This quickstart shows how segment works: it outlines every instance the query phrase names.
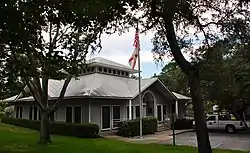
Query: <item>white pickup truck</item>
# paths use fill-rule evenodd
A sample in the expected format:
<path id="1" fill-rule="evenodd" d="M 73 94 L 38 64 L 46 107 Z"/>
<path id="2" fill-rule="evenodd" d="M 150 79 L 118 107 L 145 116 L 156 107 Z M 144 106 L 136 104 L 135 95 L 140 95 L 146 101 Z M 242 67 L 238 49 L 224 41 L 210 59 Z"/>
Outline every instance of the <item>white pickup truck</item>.
<path id="1" fill-rule="evenodd" d="M 207 128 L 213 130 L 226 130 L 226 132 L 230 133 L 234 133 L 239 130 L 243 130 L 247 129 L 247 128 L 246 124 L 242 121 L 236 120 L 232 114 L 227 114 L 219 115 L 216 114 L 212 115 L 208 115 L 208 117 L 206 119 Z M 193 124 L 194 125 L 195 125 L 194 121 Z"/>

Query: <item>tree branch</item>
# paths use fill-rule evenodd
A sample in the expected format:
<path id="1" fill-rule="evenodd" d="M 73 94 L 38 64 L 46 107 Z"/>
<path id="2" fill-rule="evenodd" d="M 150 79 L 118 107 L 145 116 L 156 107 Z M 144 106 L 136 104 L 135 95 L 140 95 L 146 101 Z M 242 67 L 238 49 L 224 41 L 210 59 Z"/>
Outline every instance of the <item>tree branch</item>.
<path id="1" fill-rule="evenodd" d="M 42 107 L 41 98 L 39 97 L 39 93 L 38 92 L 38 96 L 34 90 L 33 92 L 33 89 L 30 83 L 32 83 L 32 80 L 28 77 L 23 69 L 20 70 L 21 75 L 26 83 L 29 89 L 29 90 L 33 96 L 35 101 L 37 101 L 37 104 L 41 107 L 39 108 L 44 109 L 43 105 Z M 16 54 L 12 49 L 13 53 L 14 60 L 18 63 L 19 63 L 19 59 L 18 61 Z M 33 85 L 35 88 L 34 84 Z"/>
<path id="2" fill-rule="evenodd" d="M 55 44 L 56 46 L 57 39 L 59 35 L 60 25 L 60 23 L 58 23 L 56 28 L 56 32 L 54 37 L 52 41 L 52 43 L 50 39 L 49 53 L 49 54 L 53 51 Z M 52 38 L 51 37 L 51 39 L 52 39 Z"/>
<path id="3" fill-rule="evenodd" d="M 160 17 L 157 17 L 153 23 L 149 26 L 148 25 L 144 25 L 145 28 L 146 29 L 141 32 L 143 33 L 151 29 L 156 25 L 160 22 L 159 21 Z"/>
<path id="4" fill-rule="evenodd" d="M 72 78 L 72 76 L 70 73 L 67 78 L 64 82 L 62 89 L 60 93 L 60 95 L 58 99 L 54 104 L 52 107 L 52 109 L 50 109 L 49 114 L 53 113 L 57 108 L 57 105 L 62 101 L 65 94 L 67 88 Z M 75 63 L 78 55 L 79 53 L 79 41 L 80 33 L 78 33 L 77 36 L 75 44 L 75 48 L 74 46 L 75 50 L 74 55 L 72 62 L 72 66 L 73 65 L 77 64 Z"/>
<path id="5" fill-rule="evenodd" d="M 160 17 L 164 18 L 165 15 L 161 12 L 158 12 L 157 9 L 157 4 L 156 0 L 152 0 L 151 3 L 151 13 L 152 17 Z"/>
<path id="6" fill-rule="evenodd" d="M 52 46 L 54 46 L 56 44 L 57 38 L 59 34 L 60 24 L 58 22 L 56 29 L 56 33 L 52 41 Z"/>
<path id="7" fill-rule="evenodd" d="M 49 41 L 50 44 L 49 44 L 51 47 L 52 37 L 52 23 L 50 21 L 50 25 L 49 29 L 50 27 L 49 32 L 49 39 L 50 43 Z"/>
<path id="8" fill-rule="evenodd" d="M 42 97 L 42 92 L 41 85 L 38 73 L 37 74 L 37 69 L 35 68 L 38 68 L 34 58 L 29 51 L 27 51 L 27 55 L 31 63 L 31 67 L 32 67 L 35 74 L 34 81 L 35 79 L 35 84 L 37 85 L 32 84 L 35 86 L 36 86 L 37 89 L 39 94 L 40 94 L 40 97 Z M 32 44 L 32 49 L 35 50 L 35 48 Z"/>

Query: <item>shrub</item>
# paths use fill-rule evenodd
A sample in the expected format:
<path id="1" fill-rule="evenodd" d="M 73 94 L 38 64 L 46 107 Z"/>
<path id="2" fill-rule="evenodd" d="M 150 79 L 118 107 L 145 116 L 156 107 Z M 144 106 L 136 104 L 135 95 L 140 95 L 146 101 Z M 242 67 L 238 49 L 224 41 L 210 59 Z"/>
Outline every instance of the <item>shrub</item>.
<path id="1" fill-rule="evenodd" d="M 135 120 L 123 121 L 118 124 L 118 130 L 117 135 L 123 136 L 125 137 L 129 137 L 138 136 L 140 133 L 140 120 L 138 119 L 133 119 Z M 152 134 L 154 134 L 156 132 L 157 128 L 157 119 L 156 119 L 152 117 L 146 117 L 148 118 L 143 118 L 142 122 L 143 128 L 143 135 Z"/>
<path id="2" fill-rule="evenodd" d="M 73 123 L 55 122 L 51 124 L 50 125 L 50 129 L 49 129 L 51 134 L 65 135 L 69 136 L 73 136 L 83 138 L 94 138 L 99 137 L 99 126 L 95 124 L 83 123 L 81 123 L 77 124 Z M 3 118 L 2 122 L 8 124 L 24 127 L 36 130 L 40 130 L 40 121 L 31 120 L 25 119 L 7 118 Z"/>
<path id="3" fill-rule="evenodd" d="M 5 116 L 5 112 L 0 112 L 0 122 L 2 122 L 2 118 Z"/>
<path id="4" fill-rule="evenodd" d="M 177 119 L 175 123 L 174 124 L 174 128 L 177 130 L 188 129 L 192 129 L 193 127 L 192 128 L 193 124 L 193 120 L 181 119 Z M 171 126 L 172 128 L 172 123 Z"/>

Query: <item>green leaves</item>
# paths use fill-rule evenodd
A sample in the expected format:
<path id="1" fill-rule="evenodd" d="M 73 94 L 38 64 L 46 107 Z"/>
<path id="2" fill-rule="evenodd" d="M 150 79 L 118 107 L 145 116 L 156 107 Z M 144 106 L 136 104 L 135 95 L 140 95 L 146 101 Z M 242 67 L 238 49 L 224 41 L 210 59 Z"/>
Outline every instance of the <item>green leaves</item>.
<path id="1" fill-rule="evenodd" d="M 179 67 L 175 62 L 171 62 L 167 64 L 166 64 L 162 70 L 162 71 L 159 76 L 159 77 L 168 88 L 172 91 L 174 91 L 185 95 L 189 95 L 190 94 L 189 91 L 188 79 Z"/>

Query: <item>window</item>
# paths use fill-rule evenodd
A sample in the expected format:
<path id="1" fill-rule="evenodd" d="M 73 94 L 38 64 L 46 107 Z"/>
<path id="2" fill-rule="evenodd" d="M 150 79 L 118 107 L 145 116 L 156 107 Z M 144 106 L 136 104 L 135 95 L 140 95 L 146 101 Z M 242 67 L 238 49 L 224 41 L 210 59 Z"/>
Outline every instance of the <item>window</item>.
<path id="1" fill-rule="evenodd" d="M 212 121 L 216 120 L 216 116 L 211 116 L 207 118 L 207 121 Z"/>
<path id="2" fill-rule="evenodd" d="M 89 73 L 89 68 L 87 68 L 86 71 L 86 73 Z"/>
<path id="3" fill-rule="evenodd" d="M 124 77 L 125 72 L 123 71 L 122 70 L 121 75 L 123 75 Z"/>
<path id="4" fill-rule="evenodd" d="M 113 70 L 113 74 L 115 74 L 116 76 L 117 72 L 116 70 L 115 70 Z"/>
<path id="5" fill-rule="evenodd" d="M 32 119 L 33 113 L 33 108 L 34 107 L 30 106 L 29 111 L 29 119 L 33 120 Z"/>
<path id="6" fill-rule="evenodd" d="M 177 105 L 173 104 L 171 105 L 172 107 L 172 113 L 175 113 L 176 111 L 176 107 L 175 106 Z"/>
<path id="7" fill-rule="evenodd" d="M 81 107 L 75 107 L 74 110 L 74 122 L 77 123 L 81 123 L 82 118 L 81 115 L 82 114 L 81 110 L 82 112 Z"/>
<path id="8" fill-rule="evenodd" d="M 129 121 L 129 106 L 127 106 L 127 118 Z"/>
<path id="9" fill-rule="evenodd" d="M 133 120 L 134 118 L 134 109 L 133 108 L 135 107 L 131 106 L 131 113 L 132 111 L 131 116 Z M 127 118 L 129 121 L 129 106 L 127 106 Z"/>
<path id="10" fill-rule="evenodd" d="M 50 117 L 50 121 L 53 122 L 54 122 L 54 114 L 56 113 L 52 113 Z"/>
<path id="11" fill-rule="evenodd" d="M 121 72 L 119 71 L 117 71 L 117 73 L 119 76 Z"/>
<path id="12" fill-rule="evenodd" d="M 19 107 L 17 105 L 16 110 L 16 118 L 18 118 L 19 114 Z"/>
<path id="13" fill-rule="evenodd" d="M 140 106 L 136 106 L 136 118 L 140 118 Z"/>
<path id="14" fill-rule="evenodd" d="M 72 107 L 66 107 L 66 120 L 67 124 L 68 122 L 72 122 Z"/>
<path id="15" fill-rule="evenodd" d="M 100 72 L 102 72 L 103 68 L 101 67 L 99 67 L 98 70 Z"/>
<path id="16" fill-rule="evenodd" d="M 19 118 L 22 118 L 23 108 L 24 107 L 20 107 L 20 113 L 19 111 L 20 115 L 19 113 Z"/>
<path id="17" fill-rule="evenodd" d="M 217 117 L 219 118 L 217 119 L 222 120 L 231 120 L 230 116 L 228 115 L 221 115 Z"/>
<path id="18" fill-rule="evenodd" d="M 166 105 L 163 105 L 163 115 L 164 119 L 167 114 L 167 109 Z"/>
<path id="19" fill-rule="evenodd" d="M 104 68 L 104 72 L 107 73 L 107 68 Z"/>
<path id="20" fill-rule="evenodd" d="M 108 69 L 108 73 L 112 73 L 112 70 L 110 69 Z"/>
<path id="21" fill-rule="evenodd" d="M 113 119 L 120 119 L 120 106 L 113 106 Z"/>
<path id="22" fill-rule="evenodd" d="M 162 121 L 162 115 L 161 112 L 162 114 L 161 107 L 162 109 L 161 105 L 158 105 L 157 108 L 157 115 L 158 121 Z"/>
<path id="23" fill-rule="evenodd" d="M 41 110 L 39 108 L 38 115 L 39 120 L 41 120 Z"/>
<path id="24" fill-rule="evenodd" d="M 125 72 L 125 76 L 127 76 L 128 78 L 129 74 L 128 72 L 127 72 Z"/>
<path id="25" fill-rule="evenodd" d="M 90 67 L 86 69 L 86 73 L 93 73 L 94 71 L 94 67 Z"/>
<path id="26" fill-rule="evenodd" d="M 119 127 L 118 126 L 119 121 L 120 123 L 120 106 L 113 106 L 113 124 L 112 122 L 113 128 Z"/>
<path id="27" fill-rule="evenodd" d="M 37 110 L 38 112 L 36 105 L 34 108 L 34 118 L 32 119 L 37 120 Z"/>

